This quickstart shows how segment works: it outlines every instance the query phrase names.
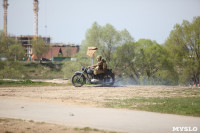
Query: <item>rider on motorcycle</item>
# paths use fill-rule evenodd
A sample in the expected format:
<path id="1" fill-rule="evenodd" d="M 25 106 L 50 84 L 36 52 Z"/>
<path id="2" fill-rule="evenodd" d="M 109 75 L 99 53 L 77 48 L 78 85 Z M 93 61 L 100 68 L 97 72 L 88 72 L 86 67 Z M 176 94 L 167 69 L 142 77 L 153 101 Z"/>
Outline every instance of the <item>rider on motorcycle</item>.
<path id="1" fill-rule="evenodd" d="M 107 68 L 105 68 L 105 65 L 107 67 L 106 62 L 103 58 L 102 60 L 102 56 L 98 55 L 96 58 L 98 62 L 98 63 L 92 66 L 89 66 L 89 68 L 93 68 L 94 70 L 94 75 L 101 74 L 105 72 Z"/>

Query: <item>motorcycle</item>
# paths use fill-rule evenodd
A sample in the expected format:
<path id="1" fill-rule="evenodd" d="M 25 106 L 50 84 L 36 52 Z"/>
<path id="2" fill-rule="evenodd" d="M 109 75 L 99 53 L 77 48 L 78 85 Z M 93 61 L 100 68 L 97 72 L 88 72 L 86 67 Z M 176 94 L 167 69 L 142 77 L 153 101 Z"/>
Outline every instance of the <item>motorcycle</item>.
<path id="1" fill-rule="evenodd" d="M 94 75 L 94 70 L 90 68 L 84 67 L 81 68 L 83 72 L 79 71 L 76 71 L 74 75 L 72 77 L 72 84 L 76 87 L 80 87 L 87 83 L 85 82 L 87 81 L 92 84 L 102 84 L 104 86 L 110 86 L 114 85 L 115 80 L 115 76 L 113 72 L 112 74 L 112 69 L 106 69 L 108 70 L 104 73 L 96 75 Z"/>

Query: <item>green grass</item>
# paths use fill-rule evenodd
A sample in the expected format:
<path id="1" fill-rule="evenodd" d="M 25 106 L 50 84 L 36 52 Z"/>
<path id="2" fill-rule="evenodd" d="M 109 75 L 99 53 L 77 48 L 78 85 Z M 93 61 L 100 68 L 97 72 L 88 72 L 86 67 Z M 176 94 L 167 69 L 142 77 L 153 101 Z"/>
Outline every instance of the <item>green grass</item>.
<path id="1" fill-rule="evenodd" d="M 197 116 L 199 117 L 200 115 L 200 97 L 180 97 L 162 98 L 153 98 L 135 97 L 137 98 L 133 98 L 121 100 L 112 100 L 106 105 L 107 107 L 118 108 L 123 108 L 132 109 L 149 111 L 154 112 L 166 113 L 182 115 Z"/>
<path id="2" fill-rule="evenodd" d="M 4 132 L 7 133 L 12 133 L 14 132 L 6 131 Z"/>
<path id="3" fill-rule="evenodd" d="M 14 81 L 6 80 L 0 80 L 0 87 L 4 87 L 15 86 L 45 86 L 49 85 L 53 86 L 54 85 L 58 85 L 54 83 L 41 82 L 37 82 L 29 80 Z"/>
<path id="4" fill-rule="evenodd" d="M 77 127 L 73 129 L 76 131 L 84 131 L 86 133 L 92 131 L 100 133 L 117 133 L 115 132 L 110 131 L 112 132 L 110 132 L 106 131 L 93 128 L 87 127 L 81 128 L 77 128 Z"/>

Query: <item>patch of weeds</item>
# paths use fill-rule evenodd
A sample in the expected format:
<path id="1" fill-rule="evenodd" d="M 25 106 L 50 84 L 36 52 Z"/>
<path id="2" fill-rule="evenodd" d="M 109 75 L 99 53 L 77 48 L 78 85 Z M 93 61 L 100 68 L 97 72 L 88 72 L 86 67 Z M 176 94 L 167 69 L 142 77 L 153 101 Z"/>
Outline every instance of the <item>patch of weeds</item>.
<path id="1" fill-rule="evenodd" d="M 35 123 L 33 122 L 35 121 L 31 120 L 28 122 Z"/>
<path id="2" fill-rule="evenodd" d="M 38 122 L 35 124 L 45 124 L 45 122 Z"/>
<path id="3" fill-rule="evenodd" d="M 7 119 L 0 119 L 0 122 L 6 122 L 6 123 L 10 121 Z"/>
<path id="4" fill-rule="evenodd" d="M 76 127 L 76 128 L 73 129 L 76 131 L 78 131 L 80 129 Z"/>
<path id="5" fill-rule="evenodd" d="M 80 130 L 89 131 L 90 131 L 94 130 L 89 127 L 85 127 Z"/>
<path id="6" fill-rule="evenodd" d="M 37 81 L 38 82 L 29 80 L 13 81 L 5 80 L 0 80 L 0 87 L 3 87 L 7 86 L 5 87 L 9 86 L 7 87 L 12 86 L 47 86 L 49 85 L 54 86 L 58 84 L 54 83 L 43 82 Z"/>
<path id="7" fill-rule="evenodd" d="M 7 133 L 12 133 L 14 132 L 6 131 L 4 132 Z"/>
<path id="8" fill-rule="evenodd" d="M 99 129 L 93 129 L 93 131 L 99 131 Z"/>

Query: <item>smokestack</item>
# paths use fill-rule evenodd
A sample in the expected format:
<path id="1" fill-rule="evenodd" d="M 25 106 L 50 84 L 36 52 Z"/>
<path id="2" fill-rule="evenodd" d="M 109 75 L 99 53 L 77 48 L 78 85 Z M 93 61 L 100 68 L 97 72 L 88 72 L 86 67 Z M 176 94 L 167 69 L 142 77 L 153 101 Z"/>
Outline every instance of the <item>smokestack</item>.
<path id="1" fill-rule="evenodd" d="M 3 13 L 3 32 L 6 37 L 7 35 L 7 12 L 8 4 L 8 0 L 3 0 L 3 10 L 4 8 Z"/>
<path id="2" fill-rule="evenodd" d="M 34 37 L 35 39 L 38 35 L 38 9 L 39 11 L 38 4 L 39 6 L 38 0 L 34 0 L 33 5 L 34 3 L 34 9 L 33 7 L 34 15 Z"/>

